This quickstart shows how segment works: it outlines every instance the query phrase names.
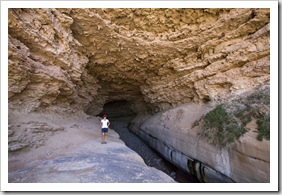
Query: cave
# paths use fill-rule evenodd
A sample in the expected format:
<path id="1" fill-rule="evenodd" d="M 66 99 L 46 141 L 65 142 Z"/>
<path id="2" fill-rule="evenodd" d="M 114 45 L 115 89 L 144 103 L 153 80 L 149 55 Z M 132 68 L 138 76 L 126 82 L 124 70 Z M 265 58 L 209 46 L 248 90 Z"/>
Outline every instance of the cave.
<path id="1" fill-rule="evenodd" d="M 174 165 L 165 159 L 156 151 L 145 143 L 147 140 L 141 140 L 138 136 L 134 134 L 129 130 L 130 122 L 136 117 L 136 113 L 133 112 L 131 108 L 131 103 L 125 100 L 120 100 L 118 101 L 109 102 L 104 105 L 102 112 L 98 116 L 102 118 L 105 113 L 111 124 L 110 128 L 118 133 L 121 140 L 124 141 L 125 145 L 139 154 L 147 165 L 155 168 L 159 170 L 164 172 L 170 176 L 176 181 L 182 183 L 199 183 L 200 181 L 194 176 L 188 173 Z"/>
<path id="2" fill-rule="evenodd" d="M 100 115 L 105 114 L 114 123 L 130 130 L 171 163 L 196 177 L 202 182 L 269 182 L 269 140 L 265 139 L 259 143 L 249 131 L 229 148 L 218 148 L 206 138 L 199 136 L 198 132 L 207 129 L 200 127 L 202 118 L 218 105 L 227 103 L 237 98 L 247 98 L 247 94 L 263 90 L 270 86 L 270 8 L 207 8 L 155 9 L 123 8 L 119 9 L 105 8 L 95 8 L 83 9 L 75 8 L 29 9 L 11 8 L 8 12 L 8 60 L 8 66 L 9 151 L 11 156 L 9 163 L 24 169 L 28 162 L 17 163 L 18 155 L 22 155 L 22 162 L 28 157 L 33 158 L 29 152 L 33 150 L 45 158 L 58 157 L 55 149 L 42 151 L 45 145 L 54 143 L 51 140 L 72 132 L 76 133 L 60 141 L 63 148 L 71 154 L 68 150 L 70 141 L 76 143 L 85 139 L 88 143 L 84 145 L 90 152 L 99 152 L 90 149 L 102 146 L 93 144 L 100 143 L 99 125 Z M 142 166 L 142 161 L 127 149 L 114 133 L 110 138 L 114 147 L 125 147 L 114 150 L 117 156 L 121 150 Z M 265 113 L 269 113 L 269 105 L 265 105 L 260 109 Z M 257 128 L 251 124 L 251 132 L 258 133 Z M 249 163 L 252 155 L 256 166 Z M 162 181 L 167 182 L 171 179 L 164 176 Z M 118 124 L 123 117 L 123 124 Z M 258 175 L 258 168 L 263 174 Z M 246 148 L 254 148 L 251 152 Z"/>
<path id="3" fill-rule="evenodd" d="M 125 100 L 118 100 L 120 101 L 115 101 L 106 103 L 103 107 L 103 110 L 98 116 L 102 117 L 105 113 L 107 116 L 107 118 L 113 119 L 117 118 L 130 117 L 135 117 L 136 115 L 137 114 L 133 112 L 131 108 L 131 103 Z"/>

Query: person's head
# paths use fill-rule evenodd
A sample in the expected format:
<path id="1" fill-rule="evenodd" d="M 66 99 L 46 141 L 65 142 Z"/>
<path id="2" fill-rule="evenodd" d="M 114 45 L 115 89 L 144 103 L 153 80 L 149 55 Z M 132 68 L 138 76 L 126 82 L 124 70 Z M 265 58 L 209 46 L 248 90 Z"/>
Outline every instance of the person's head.
<path id="1" fill-rule="evenodd" d="M 107 116 L 104 114 L 103 117 L 105 120 Z"/>

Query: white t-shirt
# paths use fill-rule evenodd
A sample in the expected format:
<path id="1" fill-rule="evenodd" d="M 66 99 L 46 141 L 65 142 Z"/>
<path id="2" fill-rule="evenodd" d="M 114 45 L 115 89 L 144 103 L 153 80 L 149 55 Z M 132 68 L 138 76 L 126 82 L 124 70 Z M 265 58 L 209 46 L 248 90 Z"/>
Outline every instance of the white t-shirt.
<path id="1" fill-rule="evenodd" d="M 108 128 L 108 126 L 109 120 L 107 119 L 103 119 L 101 120 L 102 126 L 102 128 Z"/>

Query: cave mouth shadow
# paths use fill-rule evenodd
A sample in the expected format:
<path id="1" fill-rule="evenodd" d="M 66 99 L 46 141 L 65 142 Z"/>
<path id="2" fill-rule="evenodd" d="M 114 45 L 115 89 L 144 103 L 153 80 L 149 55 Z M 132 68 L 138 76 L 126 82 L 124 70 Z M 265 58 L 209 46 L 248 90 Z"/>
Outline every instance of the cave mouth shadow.
<path id="1" fill-rule="evenodd" d="M 136 135 L 128 129 L 130 122 L 138 115 L 132 111 L 131 106 L 131 102 L 124 100 L 120 100 L 118 101 L 114 101 L 106 103 L 103 108 L 103 111 L 99 113 L 100 114 L 96 116 L 102 117 L 105 113 L 111 124 L 110 126 L 113 130 L 119 134 L 121 140 L 124 141 L 125 145 L 133 150 L 141 156 L 146 164 L 160 170 L 165 173 L 172 177 L 176 181 L 182 183 L 198 183 L 200 182 L 196 177 L 189 174 L 182 170 L 163 158 L 160 154 L 148 145 Z M 144 144 L 145 146 L 141 146 Z M 145 149 L 148 147 L 149 149 Z"/>
<path id="2" fill-rule="evenodd" d="M 104 114 L 108 115 L 107 116 L 107 118 L 114 120 L 118 118 L 134 118 L 138 115 L 136 113 L 132 111 L 131 106 L 131 102 L 130 102 L 126 100 L 120 100 L 116 101 L 108 102 L 104 105 L 102 112 L 101 112 L 96 116 L 103 117 Z"/>

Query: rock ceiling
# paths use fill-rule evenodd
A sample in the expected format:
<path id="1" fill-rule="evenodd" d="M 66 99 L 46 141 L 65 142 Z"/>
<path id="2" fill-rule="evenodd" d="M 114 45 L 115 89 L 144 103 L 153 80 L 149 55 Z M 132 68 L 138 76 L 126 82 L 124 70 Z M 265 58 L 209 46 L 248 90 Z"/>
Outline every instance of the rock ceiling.
<path id="1" fill-rule="evenodd" d="M 80 109 L 92 114 L 98 114 L 105 103 L 118 100 L 126 100 L 132 103 L 132 109 L 138 112 L 149 110 L 158 111 L 184 103 L 191 102 L 205 102 L 221 100 L 248 90 L 252 90 L 269 82 L 270 56 L 269 32 L 270 14 L 270 9 L 184 9 L 179 9 L 9 9 L 9 109 L 27 112 L 37 111 L 64 112 L 74 112 Z"/>

